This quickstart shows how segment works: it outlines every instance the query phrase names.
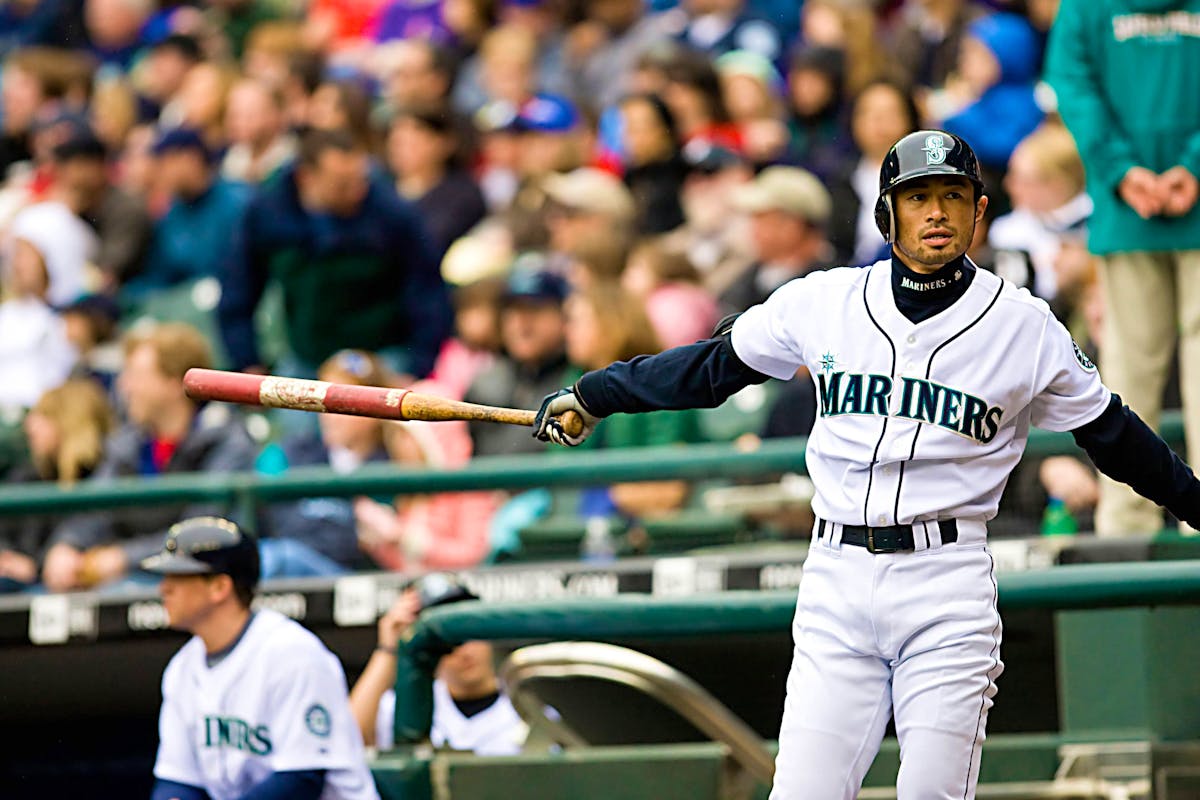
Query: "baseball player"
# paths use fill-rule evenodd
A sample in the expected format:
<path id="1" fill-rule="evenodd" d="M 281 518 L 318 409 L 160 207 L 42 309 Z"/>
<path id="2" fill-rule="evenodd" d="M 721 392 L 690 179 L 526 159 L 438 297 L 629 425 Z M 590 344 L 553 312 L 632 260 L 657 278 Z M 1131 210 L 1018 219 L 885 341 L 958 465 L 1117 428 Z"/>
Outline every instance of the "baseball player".
<path id="1" fill-rule="evenodd" d="M 440 660 L 433 686 L 433 715 L 430 739 L 433 745 L 487 756 L 514 755 L 520 752 L 529 731 L 500 684 L 493 665 L 494 654 L 490 641 L 470 641 L 460 645 Z M 417 581 L 397 598 L 392 607 L 378 622 L 378 643 L 376 649 L 350 694 L 350 704 L 365 741 L 382 751 L 394 747 L 396 657 L 398 644 L 421 612 L 430 607 L 479 598 L 444 573 L 430 573 Z"/>
<path id="2" fill-rule="evenodd" d="M 854 799 L 893 715 L 901 749 L 899 800 L 974 797 L 985 724 L 1002 667 L 993 560 L 986 546 L 986 523 L 993 518 L 1008 475 L 1022 454 L 1031 425 L 1071 433 L 1100 469 L 1193 524 L 1200 523 L 1200 486 L 1189 468 L 1109 390 L 1044 302 L 974 265 L 965 255 L 987 203 L 975 155 L 965 141 L 947 132 L 925 129 L 895 143 L 882 165 L 875 221 L 891 247 L 891 257 L 866 268 L 825 270 L 793 281 L 715 332 L 714 338 L 587 373 L 573 387 L 545 398 L 536 427 L 537 438 L 577 446 L 610 413 L 718 405 L 741 388 L 773 378 L 787 380 L 805 365 L 816 383 L 819 416 L 807 446 L 807 465 L 815 485 L 813 533 L 793 626 L 795 647 L 780 735 L 773 800 Z M 571 438 L 553 418 L 570 409 L 584 416 L 585 430 Z"/>
<path id="3" fill-rule="evenodd" d="M 349 709 L 345 679 L 338 660 L 310 631 L 272 610 L 251 611 L 250 604 L 260 573 L 257 545 L 228 520 L 199 516 L 179 523 L 168 530 L 162 552 L 141 562 L 143 569 L 163 574 L 160 592 L 171 626 L 194 634 L 169 663 L 163 675 L 159 743 L 152 800 L 284 800 L 379 800 L 366 763 L 361 736 Z"/>

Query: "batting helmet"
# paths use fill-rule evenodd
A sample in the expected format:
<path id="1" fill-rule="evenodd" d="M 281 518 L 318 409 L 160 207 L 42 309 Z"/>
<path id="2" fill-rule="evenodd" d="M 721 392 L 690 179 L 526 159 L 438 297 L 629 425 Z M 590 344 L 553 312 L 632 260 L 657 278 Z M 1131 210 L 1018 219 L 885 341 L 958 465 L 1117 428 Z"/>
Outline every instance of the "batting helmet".
<path id="1" fill-rule="evenodd" d="M 235 585 L 253 589 L 260 578 L 260 562 L 258 548 L 254 539 L 243 533 L 237 525 L 226 519 L 208 516 L 191 518 L 173 525 L 167 532 L 162 551 L 142 561 L 141 568 L 154 573 L 182 575 L 226 574 L 232 578 Z"/>
<path id="2" fill-rule="evenodd" d="M 984 195 L 984 188 L 976 155 L 966 141 L 954 134 L 937 130 L 922 130 L 907 135 L 894 144 L 885 158 L 880 171 L 880 190 L 875 209 L 875 218 L 878 228 L 888 243 L 894 240 L 894 216 L 892 206 L 892 192 L 900 185 L 914 179 L 934 175 L 957 175 L 967 178 L 975 188 L 977 197 Z"/>

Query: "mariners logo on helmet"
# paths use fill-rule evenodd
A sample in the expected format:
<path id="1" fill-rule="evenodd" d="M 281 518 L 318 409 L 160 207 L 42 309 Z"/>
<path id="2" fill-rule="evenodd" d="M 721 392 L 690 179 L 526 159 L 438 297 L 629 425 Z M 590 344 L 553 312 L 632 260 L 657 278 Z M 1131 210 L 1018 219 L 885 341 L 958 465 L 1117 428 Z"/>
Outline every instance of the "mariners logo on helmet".
<path id="1" fill-rule="evenodd" d="M 932 134 L 926 137 L 924 149 L 922 150 L 926 153 L 927 165 L 938 165 L 944 163 L 946 158 L 947 152 L 944 137 L 940 134 Z"/>

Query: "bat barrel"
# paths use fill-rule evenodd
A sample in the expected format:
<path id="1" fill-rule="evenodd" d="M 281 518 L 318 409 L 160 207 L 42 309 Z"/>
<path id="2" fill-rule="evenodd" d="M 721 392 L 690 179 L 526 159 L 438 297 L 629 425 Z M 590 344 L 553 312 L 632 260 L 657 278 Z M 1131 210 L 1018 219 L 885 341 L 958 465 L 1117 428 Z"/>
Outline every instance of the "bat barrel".
<path id="1" fill-rule="evenodd" d="M 184 378 L 185 391 L 192 399 L 222 401 L 256 406 L 353 415 L 396 420 L 421 420 L 430 421 L 475 420 L 530 426 L 534 423 L 536 415 L 534 411 L 478 405 L 393 388 L 350 385 L 309 380 L 195 368 L 188 371 Z M 564 418 L 565 427 L 573 435 L 581 426 L 581 420 Z"/>

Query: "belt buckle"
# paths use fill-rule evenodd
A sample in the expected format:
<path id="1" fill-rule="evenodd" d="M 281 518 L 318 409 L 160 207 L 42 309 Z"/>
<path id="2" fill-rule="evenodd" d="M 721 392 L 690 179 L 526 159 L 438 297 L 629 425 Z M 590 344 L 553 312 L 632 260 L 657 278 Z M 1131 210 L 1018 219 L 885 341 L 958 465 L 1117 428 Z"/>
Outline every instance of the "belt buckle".
<path id="1" fill-rule="evenodd" d="M 867 526 L 867 533 L 866 548 L 870 554 L 887 554 L 899 552 L 900 548 L 893 546 L 889 546 L 877 547 L 875 541 L 874 532 L 874 528 Z"/>

